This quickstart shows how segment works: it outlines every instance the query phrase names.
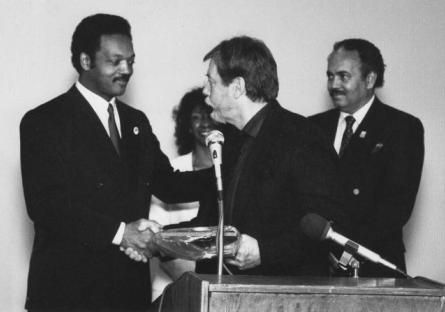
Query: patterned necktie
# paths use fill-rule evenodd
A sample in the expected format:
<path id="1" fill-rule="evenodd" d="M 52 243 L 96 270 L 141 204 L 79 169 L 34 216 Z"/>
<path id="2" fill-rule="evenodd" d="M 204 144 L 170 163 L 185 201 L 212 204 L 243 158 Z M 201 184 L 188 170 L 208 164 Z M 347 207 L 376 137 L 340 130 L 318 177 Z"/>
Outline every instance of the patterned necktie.
<path id="1" fill-rule="evenodd" d="M 347 116 L 346 118 L 345 116 L 346 126 L 345 130 L 343 134 L 343 135 L 339 152 L 339 156 L 341 157 L 343 155 L 344 151 L 344 150 L 349 143 L 353 135 L 353 128 L 352 128 L 355 121 L 354 117 L 352 116 Z"/>
<path id="2" fill-rule="evenodd" d="M 110 136 L 112 142 L 115 148 L 117 153 L 120 154 L 119 144 L 120 142 L 119 134 L 115 120 L 114 112 L 112 104 L 109 104 L 108 109 L 109 116 L 108 120 L 108 124 Z"/>

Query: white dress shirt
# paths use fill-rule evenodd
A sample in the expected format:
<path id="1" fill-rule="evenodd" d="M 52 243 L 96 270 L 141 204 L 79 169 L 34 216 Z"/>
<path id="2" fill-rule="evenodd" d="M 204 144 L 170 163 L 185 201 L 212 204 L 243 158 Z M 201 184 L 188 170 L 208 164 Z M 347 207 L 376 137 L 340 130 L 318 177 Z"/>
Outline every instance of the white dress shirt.
<path id="1" fill-rule="evenodd" d="M 84 87 L 78 80 L 75 85 L 78 90 L 87 101 L 93 109 L 103 125 L 109 136 L 110 134 L 108 124 L 108 120 L 109 116 L 108 109 L 109 104 L 112 104 L 114 112 L 115 120 L 119 135 L 121 138 L 121 127 L 119 113 L 117 109 L 115 96 L 108 102 L 104 99 L 95 93 Z"/>
<path id="2" fill-rule="evenodd" d="M 338 121 L 336 133 L 334 143 L 334 147 L 338 154 L 340 149 L 342 138 L 346 127 L 346 123 L 345 118 L 348 116 L 353 116 L 355 120 L 355 121 L 352 127 L 353 132 L 354 134 L 356 130 L 360 124 L 362 122 L 375 98 L 374 94 L 371 99 L 362 107 L 353 114 L 349 114 L 344 112 L 340 112 L 340 115 Z"/>
<path id="3" fill-rule="evenodd" d="M 116 101 L 115 96 L 108 102 L 104 99 L 95 93 L 91 91 L 85 87 L 78 81 L 76 81 L 76 87 L 82 95 L 87 101 L 93 109 L 103 125 L 108 135 L 110 135 L 108 124 L 108 120 L 109 116 L 108 109 L 109 104 L 112 104 L 113 107 L 115 120 L 119 135 L 121 138 L 120 120 L 119 113 L 116 106 Z M 117 232 L 113 239 L 112 243 L 119 246 L 122 240 L 125 228 L 125 223 L 121 222 Z"/>

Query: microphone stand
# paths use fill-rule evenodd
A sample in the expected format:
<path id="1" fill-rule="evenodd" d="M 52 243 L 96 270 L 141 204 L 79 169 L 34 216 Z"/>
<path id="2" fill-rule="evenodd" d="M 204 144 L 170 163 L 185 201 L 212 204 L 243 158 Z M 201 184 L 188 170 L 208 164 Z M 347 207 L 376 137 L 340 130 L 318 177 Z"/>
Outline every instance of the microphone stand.
<path id="1" fill-rule="evenodd" d="M 350 261 L 357 255 L 375 263 L 382 265 L 399 273 L 407 278 L 411 278 L 408 274 L 376 253 L 338 233 L 333 230 L 330 222 L 318 215 L 313 213 L 309 213 L 303 217 L 300 223 L 303 232 L 310 238 L 321 241 L 328 239 L 344 247 L 345 252 L 343 254 L 341 260 L 337 263 L 346 267 L 352 264 L 352 268 L 355 276 L 358 276 L 359 263 L 356 261 Z"/>
<path id="2" fill-rule="evenodd" d="M 220 281 L 222 274 L 223 263 L 224 249 L 224 225 L 223 192 L 222 175 L 221 171 L 222 157 L 222 145 L 224 142 L 224 137 L 221 132 L 217 130 L 213 130 L 206 138 L 206 144 L 210 150 L 213 164 L 214 164 L 216 180 L 217 191 L 218 213 L 219 214 L 217 231 L 216 244 L 217 249 L 218 265 L 217 270 L 218 278 Z"/>
<path id="3" fill-rule="evenodd" d="M 222 186 L 221 173 L 221 165 L 215 165 L 215 170 L 217 179 L 217 190 L 218 212 L 219 216 L 218 220 L 217 235 L 216 241 L 217 245 L 217 249 L 218 263 L 217 272 L 219 279 L 222 275 L 223 262 L 224 248 L 224 211 Z"/>

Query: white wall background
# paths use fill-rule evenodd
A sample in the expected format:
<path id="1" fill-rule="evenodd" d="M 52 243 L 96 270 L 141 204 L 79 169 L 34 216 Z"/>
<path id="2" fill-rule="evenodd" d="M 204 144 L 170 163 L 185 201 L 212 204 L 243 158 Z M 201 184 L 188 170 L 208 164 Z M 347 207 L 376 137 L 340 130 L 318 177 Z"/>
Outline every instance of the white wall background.
<path id="1" fill-rule="evenodd" d="M 99 12 L 118 14 L 127 18 L 132 24 L 135 50 L 137 54 L 135 72 L 124 99 L 147 114 L 166 154 L 174 157 L 173 126 L 171 111 L 186 90 L 203 82 L 206 68 L 201 61 L 204 54 L 223 39 L 242 34 L 259 37 L 270 47 L 278 63 L 280 86 L 279 100 L 286 108 L 304 115 L 320 112 L 330 107 L 325 86 L 326 57 L 334 42 L 349 37 L 362 37 L 374 42 L 381 50 L 387 64 L 386 86 L 380 92 L 380 97 L 389 104 L 418 116 L 424 122 L 426 153 L 423 176 L 415 210 L 405 231 L 406 237 L 408 270 L 413 275 L 422 275 L 445 282 L 445 149 L 443 143 L 445 139 L 445 1 L 395 0 L 360 1 L 356 0 L 245 0 L 241 1 L 181 0 L 76 1 L 64 0 L 0 0 L 0 69 L 0 138 L 2 143 L 0 153 L 0 311 L 23 311 L 29 258 L 33 235 L 32 224 L 27 216 L 22 193 L 19 158 L 19 122 L 25 112 L 67 90 L 76 79 L 76 74 L 70 63 L 69 49 L 72 32 L 79 21 L 85 16 Z"/>

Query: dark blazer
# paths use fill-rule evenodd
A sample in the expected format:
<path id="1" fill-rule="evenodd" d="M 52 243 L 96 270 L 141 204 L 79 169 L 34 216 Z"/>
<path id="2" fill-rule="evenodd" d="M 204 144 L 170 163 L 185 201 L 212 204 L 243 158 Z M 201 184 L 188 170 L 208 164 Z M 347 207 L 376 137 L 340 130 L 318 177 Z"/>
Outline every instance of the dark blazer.
<path id="1" fill-rule="evenodd" d="M 149 266 L 130 259 L 111 243 L 121 221 L 130 222 L 147 217 L 152 192 L 167 201 L 191 200 L 199 198 L 199 180 L 188 174 L 178 176 L 174 174 L 167 158 L 161 151 L 157 140 L 145 115 L 121 102 L 117 102 L 122 132 L 121 157 L 117 154 L 104 128 L 94 111 L 76 88 L 72 87 L 68 92 L 28 112 L 21 122 L 21 159 L 23 184 L 27 210 L 35 225 L 35 238 L 30 262 L 26 308 L 30 309 L 59 308 L 146 308 L 150 302 Z"/>
<path id="2" fill-rule="evenodd" d="M 302 217 L 309 212 L 315 212 L 333 220 L 341 219 L 338 210 L 340 200 L 335 168 L 335 159 L 326 152 L 330 147 L 322 138 L 322 134 L 303 117 L 283 109 L 277 102 L 271 103 L 263 124 L 253 143 L 251 151 L 242 169 L 234 201 L 233 216 L 230 223 L 242 233 L 250 235 L 258 241 L 262 263 L 256 268 L 240 271 L 233 267 L 230 269 L 237 274 L 282 275 L 327 275 L 327 255 L 324 246 L 316 242 L 312 242 L 301 233 L 299 224 Z M 234 167 L 240 150 L 240 131 L 225 131 L 226 140 L 223 152 L 223 178 L 224 190 L 228 189 Z M 193 220 L 191 224 L 206 226 L 217 224 L 217 210 L 215 200 L 216 194 L 202 201 L 197 217 Z M 197 272 L 206 273 L 216 273 L 217 266 L 215 261 L 199 261 L 197 265 Z"/>
<path id="3" fill-rule="evenodd" d="M 353 229 L 350 234 L 352 239 L 378 253 L 385 259 L 405 270 L 404 247 L 402 236 L 402 230 L 411 215 L 420 181 L 424 156 L 424 133 L 422 124 L 419 119 L 382 103 L 376 98 L 366 115 L 354 134 L 342 157 L 338 158 L 345 198 L 345 210 L 352 218 Z M 339 115 L 338 109 L 333 109 L 309 118 L 324 131 L 333 146 Z M 371 263 L 363 263 L 360 272 L 360 276 L 398 276 L 394 273 Z"/>

